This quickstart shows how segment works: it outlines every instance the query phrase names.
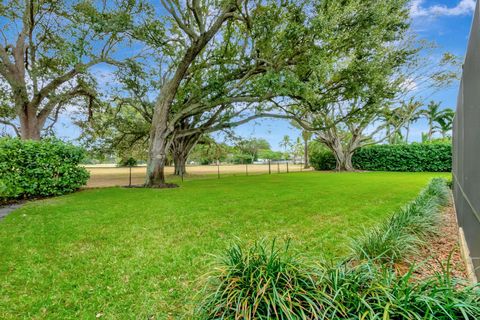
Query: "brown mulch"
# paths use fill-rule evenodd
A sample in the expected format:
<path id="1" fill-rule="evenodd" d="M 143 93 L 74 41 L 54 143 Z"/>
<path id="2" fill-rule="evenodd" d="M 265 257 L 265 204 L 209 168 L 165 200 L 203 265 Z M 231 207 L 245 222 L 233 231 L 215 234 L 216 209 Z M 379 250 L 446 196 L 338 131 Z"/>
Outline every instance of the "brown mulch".
<path id="1" fill-rule="evenodd" d="M 459 244 L 459 231 L 453 206 L 451 204 L 445 208 L 442 218 L 439 234 L 431 238 L 427 245 L 421 251 L 420 255 L 410 259 L 417 267 L 414 276 L 421 279 L 431 276 L 446 269 L 448 265 L 450 275 L 455 278 L 459 278 L 468 279 L 465 263 L 461 254 Z"/>
<path id="2" fill-rule="evenodd" d="M 146 187 L 144 184 L 140 185 L 136 185 L 124 186 L 124 188 L 145 188 L 162 189 L 179 188 L 179 185 L 171 183 L 165 183 L 163 184 L 158 186 Z"/>
<path id="3" fill-rule="evenodd" d="M 22 204 L 28 201 L 26 200 L 28 199 L 2 199 L 4 198 L 0 199 L 0 209 L 4 207 L 8 207 L 13 205 Z"/>

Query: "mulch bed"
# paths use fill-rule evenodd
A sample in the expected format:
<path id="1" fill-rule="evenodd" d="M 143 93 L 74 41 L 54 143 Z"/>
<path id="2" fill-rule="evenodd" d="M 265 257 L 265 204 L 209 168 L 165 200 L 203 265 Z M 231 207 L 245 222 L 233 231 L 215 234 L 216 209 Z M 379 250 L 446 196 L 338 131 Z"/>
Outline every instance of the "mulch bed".
<path id="1" fill-rule="evenodd" d="M 8 207 L 9 206 L 18 204 L 22 204 L 29 200 L 25 199 L 0 199 L 0 208 Z"/>
<path id="2" fill-rule="evenodd" d="M 465 263 L 461 254 L 459 244 L 459 231 L 455 215 L 455 211 L 451 203 L 445 210 L 438 235 L 431 238 L 427 245 L 421 250 L 421 254 L 409 260 L 417 266 L 414 276 L 420 279 L 428 277 L 447 269 L 448 266 L 450 276 L 458 278 L 468 279 Z"/>
<path id="3" fill-rule="evenodd" d="M 179 185 L 171 183 L 166 183 L 159 186 L 146 187 L 146 186 L 142 184 L 143 185 L 136 185 L 124 186 L 124 188 L 146 188 L 159 189 L 163 189 L 178 188 L 179 186 Z"/>

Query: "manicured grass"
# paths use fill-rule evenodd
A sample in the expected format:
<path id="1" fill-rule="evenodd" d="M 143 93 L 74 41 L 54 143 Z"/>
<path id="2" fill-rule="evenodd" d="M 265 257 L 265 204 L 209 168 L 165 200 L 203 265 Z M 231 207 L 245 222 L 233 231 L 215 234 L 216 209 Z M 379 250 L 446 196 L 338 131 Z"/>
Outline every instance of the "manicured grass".
<path id="1" fill-rule="evenodd" d="M 31 203 L 0 221 L 0 319 L 91 319 L 97 316 L 101 319 L 178 319 L 192 312 L 195 294 L 199 292 L 201 281 L 199 277 L 207 272 L 215 257 L 238 238 L 248 242 L 261 238 L 291 238 L 293 247 L 313 260 L 326 256 L 332 258 L 346 254 L 350 237 L 383 220 L 396 209 L 415 197 L 431 178 L 440 174 L 416 173 L 362 173 L 342 174 L 306 172 L 302 173 L 254 176 L 192 181 L 185 182 L 180 189 L 159 190 L 110 188 L 89 190 L 62 197 Z"/>

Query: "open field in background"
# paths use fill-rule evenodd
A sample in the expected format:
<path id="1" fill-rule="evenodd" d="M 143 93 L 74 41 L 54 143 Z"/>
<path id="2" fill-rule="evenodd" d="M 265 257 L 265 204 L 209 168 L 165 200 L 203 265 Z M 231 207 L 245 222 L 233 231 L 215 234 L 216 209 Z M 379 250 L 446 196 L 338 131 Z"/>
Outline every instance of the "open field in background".
<path id="1" fill-rule="evenodd" d="M 85 166 L 91 175 L 86 188 L 121 186 L 125 186 L 129 184 L 129 168 L 121 167 L 107 167 L 103 166 Z M 220 165 L 220 177 L 224 177 L 242 175 L 248 175 L 263 174 L 269 174 L 269 164 L 250 164 L 248 165 Z M 183 178 L 187 180 L 210 177 L 218 175 L 218 167 L 214 165 L 204 165 L 202 166 L 187 166 L 187 175 Z M 132 184 L 139 185 L 145 183 L 146 170 L 146 166 L 132 167 Z M 275 164 L 271 163 L 271 173 L 274 174 L 287 172 L 287 164 Z M 302 164 L 288 164 L 288 172 L 310 171 L 313 169 L 304 169 Z M 165 172 L 170 180 L 179 180 L 179 177 L 173 175 L 174 167 L 166 167 Z"/>
<path id="2" fill-rule="evenodd" d="M 66 196 L 29 203 L 0 221 L 0 319 L 143 319 L 180 319 L 193 313 L 195 299 L 202 286 L 201 277 L 209 271 L 216 256 L 238 238 L 249 243 L 261 238 L 291 238 L 293 248 L 313 261 L 325 256 L 332 258 L 347 254 L 349 239 L 364 228 L 373 226 L 387 217 L 395 210 L 416 196 L 432 177 L 449 175 L 422 173 L 356 173 L 328 174 L 317 172 L 243 176 L 220 179 L 200 179 L 182 182 L 178 189 L 142 189 L 108 188 L 87 190 Z"/>

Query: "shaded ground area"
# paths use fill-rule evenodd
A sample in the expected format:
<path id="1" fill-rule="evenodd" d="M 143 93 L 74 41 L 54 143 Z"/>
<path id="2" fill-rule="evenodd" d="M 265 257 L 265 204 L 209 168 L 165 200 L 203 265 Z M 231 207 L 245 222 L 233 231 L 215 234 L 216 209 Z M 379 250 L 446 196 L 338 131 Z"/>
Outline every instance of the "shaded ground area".
<path id="1" fill-rule="evenodd" d="M 17 209 L 18 209 L 23 205 L 21 204 L 12 204 L 10 205 L 0 206 L 0 220 L 6 216 L 10 213 Z"/>
<path id="2" fill-rule="evenodd" d="M 313 261 L 326 257 L 331 259 L 348 253 L 349 239 L 364 229 L 378 223 L 415 196 L 435 174 L 419 173 L 362 173 L 328 174 L 316 172 L 305 173 L 240 176 L 222 179 L 193 180 L 182 183 L 180 188 L 163 190 L 114 188 L 88 190 L 71 195 L 28 203 L 3 219 L 0 224 L 0 319 L 32 318 L 37 319 L 92 319 L 98 315 L 102 319 L 180 319 L 193 313 L 195 300 L 201 289 L 203 276 L 209 271 L 218 254 L 238 239 L 250 243 L 261 238 L 292 239 L 292 248 Z"/>
<path id="3" fill-rule="evenodd" d="M 216 165 L 194 166 L 187 166 L 187 174 L 183 179 L 188 180 L 206 178 L 215 178 L 220 168 L 220 177 L 238 176 L 242 176 L 260 174 L 269 174 L 269 165 L 252 165 L 221 165 L 219 169 Z M 86 188 L 121 186 L 129 185 L 129 168 L 119 167 L 98 167 L 86 166 L 91 176 Z M 134 167 L 132 170 L 132 184 L 139 185 L 145 183 L 146 167 Z M 287 164 L 271 164 L 270 171 L 272 174 L 283 173 L 287 172 Z M 311 171 L 311 169 L 305 170 L 301 164 L 289 164 L 288 169 L 289 172 Z M 170 180 L 179 180 L 179 177 L 173 175 L 174 167 L 166 167 L 165 173 Z"/>

